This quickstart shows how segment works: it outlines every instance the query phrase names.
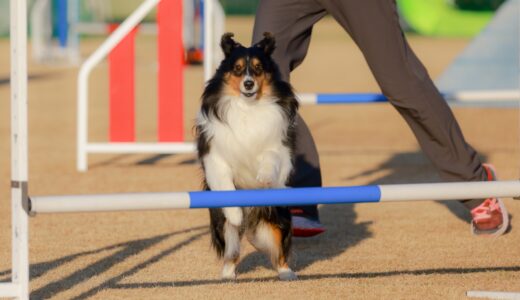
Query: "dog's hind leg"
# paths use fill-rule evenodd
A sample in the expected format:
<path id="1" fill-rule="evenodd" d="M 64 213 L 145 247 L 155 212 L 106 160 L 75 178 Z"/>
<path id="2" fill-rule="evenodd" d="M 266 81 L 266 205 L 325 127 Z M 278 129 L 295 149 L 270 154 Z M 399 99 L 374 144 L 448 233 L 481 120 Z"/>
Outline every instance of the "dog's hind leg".
<path id="1" fill-rule="evenodd" d="M 296 274 L 292 271 L 288 265 L 288 257 L 290 249 L 290 225 L 288 231 L 275 224 L 262 221 L 256 226 L 253 232 L 248 232 L 247 237 L 248 239 L 255 248 L 267 254 L 269 257 L 273 266 L 278 272 L 280 280 L 293 280 L 297 279 Z"/>
<path id="2" fill-rule="evenodd" d="M 224 233 L 225 247 L 223 256 L 224 262 L 222 273 L 222 278 L 225 279 L 232 280 L 236 278 L 236 272 L 235 270 L 239 260 L 240 252 L 240 242 L 242 233 L 239 227 L 232 225 L 228 220 L 224 225 Z"/>
<path id="3" fill-rule="evenodd" d="M 288 265 L 288 257 L 290 249 L 291 239 L 291 230 L 290 226 L 288 231 L 273 224 L 270 224 L 274 241 L 271 258 L 273 266 L 277 268 L 278 273 L 281 280 L 296 280 L 297 278 L 296 274 L 292 271 Z"/>

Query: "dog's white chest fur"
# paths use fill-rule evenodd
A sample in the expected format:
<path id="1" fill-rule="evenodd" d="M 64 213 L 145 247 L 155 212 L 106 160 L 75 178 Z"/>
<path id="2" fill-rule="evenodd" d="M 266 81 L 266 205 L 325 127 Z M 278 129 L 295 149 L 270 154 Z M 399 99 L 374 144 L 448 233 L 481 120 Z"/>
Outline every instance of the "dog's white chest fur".
<path id="1" fill-rule="evenodd" d="M 219 100 L 222 122 L 213 116 L 207 117 L 200 114 L 198 120 L 210 142 L 210 151 L 203 159 L 207 184 L 213 190 L 230 190 L 236 187 L 245 188 L 284 187 L 292 168 L 290 149 L 282 143 L 286 138 L 289 119 L 288 121 L 281 107 L 272 100 L 249 101 L 238 97 L 226 97 Z"/>

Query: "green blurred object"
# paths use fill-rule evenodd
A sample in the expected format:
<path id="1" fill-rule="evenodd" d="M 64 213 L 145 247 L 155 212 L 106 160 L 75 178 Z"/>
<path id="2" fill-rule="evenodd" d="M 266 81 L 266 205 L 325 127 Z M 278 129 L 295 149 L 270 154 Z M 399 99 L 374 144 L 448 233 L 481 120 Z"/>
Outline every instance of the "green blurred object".
<path id="1" fill-rule="evenodd" d="M 489 0 L 481 0 L 477 1 L 473 0 L 457 0 L 458 4 L 450 2 L 446 0 L 397 0 L 400 15 L 406 26 L 415 32 L 419 34 L 430 36 L 457 37 L 472 37 L 478 34 L 487 24 L 491 19 L 494 13 L 492 10 L 466 10 L 466 8 L 473 7 L 498 7 L 501 2 Z M 464 7 L 464 9 L 459 8 Z"/>
<path id="2" fill-rule="evenodd" d="M 506 1 L 504 0 L 455 0 L 455 4 L 456 4 L 458 8 L 465 10 L 482 11 L 494 11 L 501 5 Z"/>
<path id="3" fill-rule="evenodd" d="M 220 2 L 225 11 L 226 15 L 254 15 L 256 12 L 256 10 L 259 0 L 220 0 Z M 125 19 L 143 0 L 106 0 L 106 5 L 110 7 L 111 15 L 110 21 L 121 21 Z M 147 21 L 153 21 L 155 18 L 155 13 L 153 12 L 144 19 Z M 81 1 L 85 3 L 85 0 Z"/>
<path id="4" fill-rule="evenodd" d="M 9 6 L 9 1 L 7 0 L 0 0 L 0 37 L 5 37 L 9 35 L 9 24 L 10 26 L 9 19 L 10 21 L 9 14 L 10 11 Z"/>
<path id="5" fill-rule="evenodd" d="M 226 14 L 227 15 L 254 15 L 256 11 L 256 10 L 259 0 L 220 0 Z"/>

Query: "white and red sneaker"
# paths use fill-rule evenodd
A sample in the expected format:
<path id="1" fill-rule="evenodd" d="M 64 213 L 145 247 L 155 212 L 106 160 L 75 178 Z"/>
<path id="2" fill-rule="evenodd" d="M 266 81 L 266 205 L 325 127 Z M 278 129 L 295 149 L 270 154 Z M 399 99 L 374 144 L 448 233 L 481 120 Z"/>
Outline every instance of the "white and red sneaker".
<path id="1" fill-rule="evenodd" d="M 303 214 L 303 211 L 299 209 L 291 209 L 292 219 L 292 232 L 294 237 L 310 237 L 318 235 L 326 231 L 324 227 L 319 221 L 319 220 L 307 215 Z"/>
<path id="2" fill-rule="evenodd" d="M 472 234 L 476 235 L 499 236 L 506 232 L 509 226 L 509 216 L 506 208 L 502 200 L 498 198 L 487 198 L 478 206 L 471 210 L 472 219 L 471 224 L 471 230 Z M 486 172 L 488 181 L 493 181 L 497 180 L 496 172 L 493 166 L 489 164 L 484 164 L 482 165 Z"/>

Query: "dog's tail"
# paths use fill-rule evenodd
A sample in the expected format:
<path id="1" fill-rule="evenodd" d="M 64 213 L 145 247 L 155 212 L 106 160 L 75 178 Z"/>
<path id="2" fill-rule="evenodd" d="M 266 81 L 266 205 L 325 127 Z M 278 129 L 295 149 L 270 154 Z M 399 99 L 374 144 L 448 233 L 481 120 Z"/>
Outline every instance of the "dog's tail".
<path id="1" fill-rule="evenodd" d="M 210 225 L 211 239 L 212 245 L 216 252 L 219 258 L 223 257 L 225 249 L 224 227 L 225 221 L 225 217 L 222 211 L 222 209 L 218 208 L 209 209 L 210 217 Z"/>

